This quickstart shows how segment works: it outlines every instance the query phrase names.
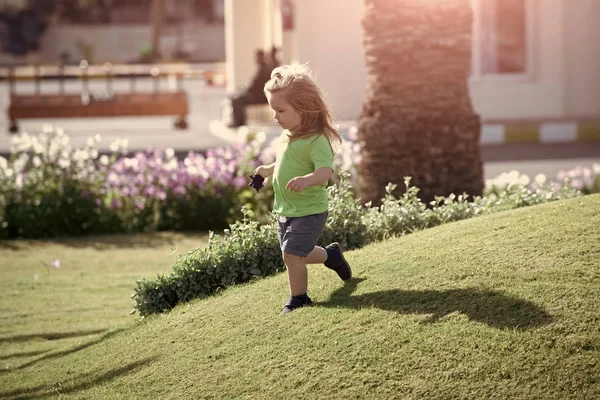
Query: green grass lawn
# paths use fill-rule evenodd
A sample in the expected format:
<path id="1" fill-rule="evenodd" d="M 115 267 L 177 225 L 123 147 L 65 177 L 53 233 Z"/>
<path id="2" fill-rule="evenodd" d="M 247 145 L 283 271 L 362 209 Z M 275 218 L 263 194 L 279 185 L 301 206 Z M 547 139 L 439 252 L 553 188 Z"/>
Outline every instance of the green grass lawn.
<path id="1" fill-rule="evenodd" d="M 322 398 L 483 399 L 600 399 L 600 194 L 501 213 L 445 225 L 347 253 L 356 277 L 344 285 L 331 270 L 315 265 L 310 270 L 310 293 L 316 305 L 284 316 L 278 315 L 287 297 L 287 277 L 283 274 L 228 289 L 216 296 L 178 306 L 169 313 L 143 319 L 128 315 L 135 278 L 168 269 L 174 259 L 167 242 L 174 242 L 182 253 L 200 245 L 204 237 L 167 236 L 126 236 L 102 242 L 98 249 L 93 241 L 71 240 L 56 242 L 8 242 L 16 248 L 2 247 L 2 282 L 0 354 L 0 398 L 38 399 L 56 397 L 94 399 L 109 398 L 180 399 L 195 398 L 238 399 Z M 61 259 L 61 268 L 44 275 L 42 265 L 57 257 Z"/>
<path id="2" fill-rule="evenodd" d="M 207 234 L 154 233 L 150 234 L 102 236 L 48 241 L 23 240 L 19 241 L 0 241 L 1 278 L 0 315 L 0 370 L 13 369 L 49 355 L 53 351 L 65 350 L 89 342 L 108 330 L 120 327 L 134 320 L 128 313 L 134 308 L 130 296 L 135 286 L 135 280 L 144 277 L 152 278 L 159 272 L 169 271 L 177 255 L 207 244 Z M 60 260 L 60 268 L 56 269 L 50 264 L 54 258 Z M 174 252 L 171 246 L 177 246 Z"/>

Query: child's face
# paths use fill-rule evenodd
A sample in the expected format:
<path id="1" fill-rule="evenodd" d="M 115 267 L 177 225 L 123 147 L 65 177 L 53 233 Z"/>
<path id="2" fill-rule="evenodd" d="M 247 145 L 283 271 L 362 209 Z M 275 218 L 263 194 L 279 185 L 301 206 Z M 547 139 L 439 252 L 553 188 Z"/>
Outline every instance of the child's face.
<path id="1" fill-rule="evenodd" d="M 277 91 L 279 92 L 268 93 L 267 96 L 269 103 L 274 112 L 274 120 L 283 128 L 291 131 L 300 126 L 302 119 L 301 115 L 287 102 L 284 91 Z"/>

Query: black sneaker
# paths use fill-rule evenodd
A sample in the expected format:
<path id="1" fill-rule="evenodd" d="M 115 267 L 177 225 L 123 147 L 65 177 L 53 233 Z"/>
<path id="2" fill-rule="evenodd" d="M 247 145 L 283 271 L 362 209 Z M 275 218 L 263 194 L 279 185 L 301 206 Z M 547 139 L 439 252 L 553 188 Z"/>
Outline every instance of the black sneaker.
<path id="1" fill-rule="evenodd" d="M 297 308 L 305 306 L 312 304 L 312 301 L 307 294 L 302 294 L 304 295 L 294 296 L 290 296 L 290 297 L 287 303 L 281 313 L 282 314 L 288 313 L 293 311 Z"/>
<path id="2" fill-rule="evenodd" d="M 327 254 L 327 259 L 325 263 L 325 266 L 335 271 L 342 280 L 346 281 L 352 278 L 352 271 L 350 266 L 343 255 L 343 251 L 342 247 L 339 243 L 335 242 L 325 247 Z"/>

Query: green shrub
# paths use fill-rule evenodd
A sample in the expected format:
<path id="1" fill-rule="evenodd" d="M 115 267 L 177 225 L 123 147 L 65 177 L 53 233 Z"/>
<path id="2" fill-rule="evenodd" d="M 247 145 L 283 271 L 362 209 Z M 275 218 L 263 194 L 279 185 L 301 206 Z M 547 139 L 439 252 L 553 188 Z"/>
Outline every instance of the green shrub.
<path id="1" fill-rule="evenodd" d="M 155 281 L 139 280 L 133 296 L 136 310 L 143 316 L 150 314 L 169 310 L 179 303 L 207 296 L 231 285 L 247 282 L 257 277 L 267 276 L 282 270 L 283 266 L 277 237 L 276 226 L 274 222 L 262 226 L 247 217 L 247 209 L 243 209 L 243 219 L 230 225 L 221 238 L 211 232 L 208 246 L 191 251 L 178 259 L 171 273 L 159 275 Z"/>
<path id="2" fill-rule="evenodd" d="M 355 197 L 350 181 L 350 174 L 347 172 L 340 172 L 340 180 L 338 184 L 329 186 L 329 213 L 326 225 L 320 237 L 318 244 L 324 246 L 336 241 L 340 243 L 345 249 L 354 249 L 362 247 L 366 244 L 367 237 L 366 234 L 367 229 L 362 219 L 365 211 L 359 199 Z"/>
<path id="3" fill-rule="evenodd" d="M 427 207 L 418 197 L 419 189 L 410 185 L 410 178 L 404 178 L 407 190 L 399 199 L 392 195 L 395 185 L 389 184 L 386 189 L 387 193 L 380 207 L 363 206 L 353 193 L 349 173 L 342 173 L 338 184 L 329 187 L 330 200 L 328 217 L 325 228 L 319 240 L 321 246 L 338 240 L 347 249 L 359 248 L 370 242 L 377 241 L 446 223 L 513 208 L 536 204 L 581 195 L 574 188 L 550 186 L 533 191 L 521 185 L 511 185 L 482 197 L 476 197 L 470 202 L 467 195 L 439 197 Z M 145 279 L 138 281 L 133 297 L 135 309 L 143 316 L 169 310 L 179 303 L 207 296 L 231 285 L 243 283 L 256 278 L 270 275 L 284 269 L 277 237 L 275 216 L 271 214 L 268 221 L 262 225 L 251 217 L 251 212 L 243 207 L 243 219 L 230 225 L 222 238 L 211 233 L 209 244 L 206 248 L 199 248 L 179 258 L 171 272 L 159 276 L 153 282 Z"/>
<path id="4" fill-rule="evenodd" d="M 396 188 L 396 184 L 388 184 L 386 187 L 386 194 L 382 200 L 382 204 L 378 207 L 371 207 L 371 203 L 366 203 L 366 212 L 363 217 L 363 222 L 367 229 L 367 237 L 369 241 L 378 241 L 423 229 L 427 227 L 431 218 L 431 212 L 423 202 L 417 197 L 419 189 L 410 185 L 410 178 L 406 177 L 404 182 L 408 190 L 397 200 L 392 193 Z"/>

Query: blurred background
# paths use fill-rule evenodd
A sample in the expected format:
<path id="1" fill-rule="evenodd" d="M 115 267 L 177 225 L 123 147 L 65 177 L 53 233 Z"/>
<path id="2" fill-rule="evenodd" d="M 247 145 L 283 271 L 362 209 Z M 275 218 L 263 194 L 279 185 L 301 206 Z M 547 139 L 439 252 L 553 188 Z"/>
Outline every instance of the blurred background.
<path id="1" fill-rule="evenodd" d="M 249 132 L 264 132 L 268 138 L 279 134 L 263 98 L 246 103 L 243 123 L 232 123 L 232 99 L 250 91 L 262 68 L 256 52 L 262 50 L 272 64 L 295 62 L 308 63 L 331 104 L 336 121 L 345 137 L 358 123 L 365 102 L 371 58 L 365 55 L 365 14 L 373 1 L 353 0 L 0 0 L 0 96 L 3 111 L 0 115 L 0 154 L 9 155 L 12 136 L 17 132 L 39 133 L 47 123 L 62 128 L 74 145 L 83 145 L 90 136 L 101 134 L 100 149 L 106 151 L 117 138 L 127 138 L 131 151 L 155 147 L 170 147 L 179 152 L 199 151 L 244 140 Z M 552 176 L 567 168 L 600 160 L 600 48 L 596 23 L 600 15 L 599 0 L 468 0 L 473 15 L 468 34 L 470 58 L 468 90 L 473 109 L 481 119 L 479 141 L 486 179 L 514 169 L 530 174 L 542 172 Z M 114 107 L 85 115 L 84 107 L 59 107 L 64 111 L 41 110 L 47 102 L 75 101 L 81 97 L 82 104 L 103 102 L 106 109 L 112 100 Z M 144 93 L 161 93 L 161 103 L 153 109 Z M 413 0 L 428 8 L 445 0 Z M 400 1 L 385 0 L 389 7 L 400 7 Z M 167 97 L 167 93 L 180 93 L 183 97 Z M 408 59 L 398 59 L 399 66 Z"/>

